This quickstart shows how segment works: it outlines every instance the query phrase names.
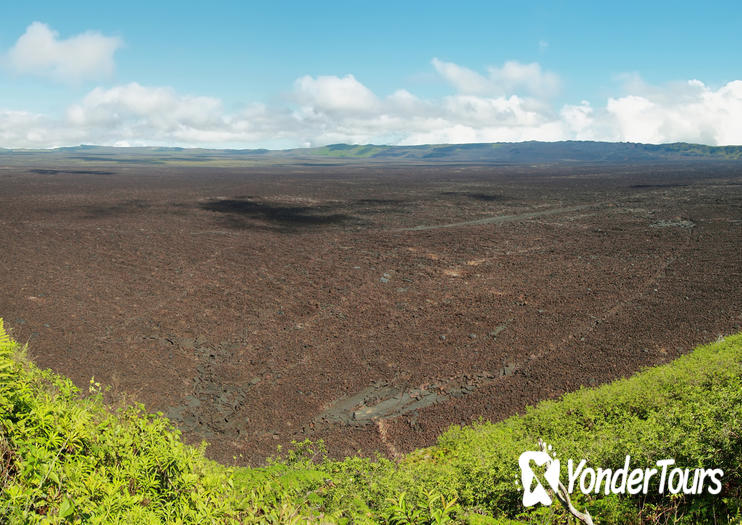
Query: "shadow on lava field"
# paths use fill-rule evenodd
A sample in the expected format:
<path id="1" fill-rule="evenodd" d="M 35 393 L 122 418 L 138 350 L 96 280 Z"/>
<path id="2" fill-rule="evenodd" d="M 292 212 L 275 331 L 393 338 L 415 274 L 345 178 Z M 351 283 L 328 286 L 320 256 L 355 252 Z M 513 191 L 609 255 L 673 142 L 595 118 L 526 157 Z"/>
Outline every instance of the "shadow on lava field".
<path id="1" fill-rule="evenodd" d="M 712 338 L 741 330 L 742 171 L 738 164 L 708 163 L 687 164 L 459 167 L 455 166 L 317 166 L 222 168 L 204 166 L 86 165 L 86 169 L 40 166 L 3 168 L 0 201 L 0 241 L 5 248 L 0 269 L 4 284 L 0 312 L 17 341 L 30 341 L 34 359 L 86 386 L 92 375 L 170 416 L 191 440 L 208 439 L 213 458 L 257 463 L 294 439 L 324 439 L 332 455 L 379 451 L 392 456 L 432 442 L 448 425 L 482 418 L 499 420 L 537 402 L 586 385 L 598 384 L 673 358 Z"/>

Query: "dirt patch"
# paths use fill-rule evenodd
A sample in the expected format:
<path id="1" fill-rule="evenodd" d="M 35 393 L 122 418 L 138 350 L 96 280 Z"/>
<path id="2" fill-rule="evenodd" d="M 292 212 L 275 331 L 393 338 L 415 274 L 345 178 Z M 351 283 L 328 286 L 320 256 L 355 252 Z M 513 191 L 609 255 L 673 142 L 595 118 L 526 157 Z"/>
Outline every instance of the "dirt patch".
<path id="1" fill-rule="evenodd" d="M 565 207 L 538 211 L 526 212 L 514 215 L 501 215 L 466 221 L 434 225 L 420 225 L 402 229 L 409 231 L 420 231 L 447 228 L 454 228 L 466 226 L 472 226 L 492 224 L 502 224 L 508 222 L 519 221 L 577 211 L 591 207 L 591 205 L 581 205 L 583 206 Z"/>
<path id="2" fill-rule="evenodd" d="M 314 420 L 318 423 L 334 423 L 350 426 L 364 426 L 377 420 L 395 418 L 451 399 L 466 396 L 481 387 L 492 383 L 497 376 L 486 372 L 446 379 L 411 388 L 406 385 L 392 385 L 383 381 L 372 385 L 354 395 L 340 399 L 334 402 Z M 510 375 L 511 369 L 503 366 L 500 375 Z"/>
<path id="3" fill-rule="evenodd" d="M 674 227 L 685 228 L 691 228 L 695 227 L 695 223 L 688 219 L 678 218 L 674 218 L 676 219 L 663 220 L 650 224 L 650 227 L 655 228 L 670 228 Z"/>

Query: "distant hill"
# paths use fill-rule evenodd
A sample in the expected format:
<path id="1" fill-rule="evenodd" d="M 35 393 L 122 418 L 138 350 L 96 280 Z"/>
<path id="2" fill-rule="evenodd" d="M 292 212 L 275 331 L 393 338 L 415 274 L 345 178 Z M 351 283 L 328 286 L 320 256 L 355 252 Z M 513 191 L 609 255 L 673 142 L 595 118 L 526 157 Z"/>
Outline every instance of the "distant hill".
<path id="1" fill-rule="evenodd" d="M 0 160 L 6 163 L 28 162 L 32 156 L 37 160 L 62 161 L 77 163 L 171 164 L 251 165 L 292 164 L 301 165 L 358 163 L 371 164 L 531 164 L 566 163 L 622 163 L 684 161 L 742 161 L 742 146 L 728 146 L 716 147 L 685 143 L 662 144 L 658 145 L 623 142 L 619 143 L 584 141 L 544 142 L 530 141 L 514 143 L 489 143 L 404 146 L 335 144 L 321 147 L 280 150 L 254 149 L 214 149 L 167 147 L 138 147 L 124 148 L 85 145 L 46 150 L 36 149 L 0 149 Z"/>
<path id="2" fill-rule="evenodd" d="M 406 146 L 349 145 L 339 144 L 305 150 L 314 155 L 348 158 L 389 159 L 409 159 L 429 161 L 504 163 L 581 162 L 626 162 L 660 160 L 712 159 L 723 160 L 742 160 L 742 146 L 731 146 L 715 147 L 684 143 L 654 145 L 650 144 L 579 141 L 545 142 L 530 141 L 515 143 L 488 143 Z"/>

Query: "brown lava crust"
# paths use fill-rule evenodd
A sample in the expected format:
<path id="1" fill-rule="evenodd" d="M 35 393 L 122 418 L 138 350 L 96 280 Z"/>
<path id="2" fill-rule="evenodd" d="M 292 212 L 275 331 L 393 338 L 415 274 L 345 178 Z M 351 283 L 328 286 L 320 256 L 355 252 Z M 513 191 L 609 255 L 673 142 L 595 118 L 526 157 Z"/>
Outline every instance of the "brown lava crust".
<path id="1" fill-rule="evenodd" d="M 48 166 L 0 167 L 1 314 L 16 339 L 29 342 L 33 358 L 85 387 L 92 376 L 170 416 L 190 441 L 209 440 L 211 457 L 256 464 L 292 440 L 323 438 L 333 456 L 380 451 L 391 456 L 431 443 L 446 427 L 479 419 L 501 420 L 540 400 L 630 374 L 646 366 L 667 362 L 697 345 L 740 330 L 742 306 L 742 166 L 709 162 L 693 164 L 499 167 L 413 166 L 393 168 L 353 166 L 237 168 L 144 166 L 59 170 Z"/>

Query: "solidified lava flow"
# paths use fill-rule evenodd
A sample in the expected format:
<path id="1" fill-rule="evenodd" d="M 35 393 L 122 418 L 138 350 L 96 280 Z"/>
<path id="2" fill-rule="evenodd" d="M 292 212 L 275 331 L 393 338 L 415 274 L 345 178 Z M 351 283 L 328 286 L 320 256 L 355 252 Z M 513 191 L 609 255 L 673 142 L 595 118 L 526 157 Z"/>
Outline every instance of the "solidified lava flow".
<path id="1" fill-rule="evenodd" d="M 137 166 L 58 170 L 42 165 L 3 171 L 0 199 L 1 274 L 0 314 L 16 340 L 29 342 L 33 360 L 86 386 L 91 376 L 169 416 L 191 441 L 208 440 L 210 456 L 227 461 L 240 453 L 246 462 L 257 463 L 294 439 L 324 439 L 331 455 L 399 451 L 430 444 L 448 425 L 505 418 L 535 403 L 587 385 L 599 384 L 672 359 L 697 345 L 740 330 L 742 319 L 742 170 L 738 164 L 617 165 L 457 167 L 437 166 L 378 167 L 350 166 L 235 168 Z"/>

